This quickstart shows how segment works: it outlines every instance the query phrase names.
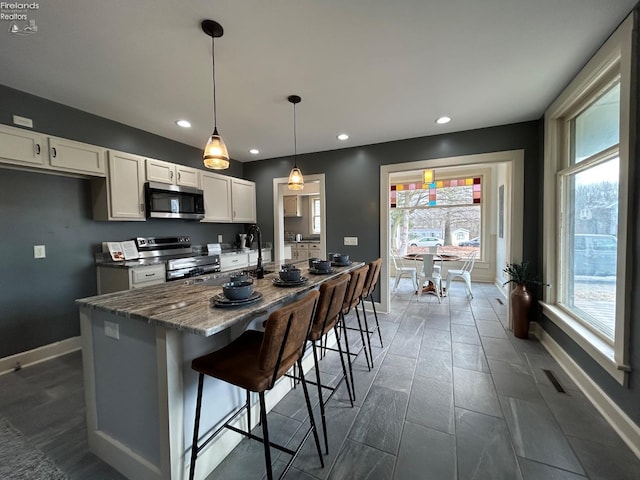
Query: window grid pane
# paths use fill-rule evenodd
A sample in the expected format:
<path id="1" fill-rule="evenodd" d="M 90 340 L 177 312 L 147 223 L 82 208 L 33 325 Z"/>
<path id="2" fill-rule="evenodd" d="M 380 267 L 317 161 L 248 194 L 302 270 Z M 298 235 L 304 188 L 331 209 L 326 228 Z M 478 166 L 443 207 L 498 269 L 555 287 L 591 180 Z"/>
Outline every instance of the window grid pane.
<path id="1" fill-rule="evenodd" d="M 567 308 L 586 325 L 609 341 L 613 342 L 615 326 L 616 296 L 616 285 L 618 205 L 619 159 L 616 157 L 565 176 L 567 211 L 565 230 L 568 234 L 566 239 L 565 252 L 567 267 L 562 273 L 565 285 L 564 302 Z"/>

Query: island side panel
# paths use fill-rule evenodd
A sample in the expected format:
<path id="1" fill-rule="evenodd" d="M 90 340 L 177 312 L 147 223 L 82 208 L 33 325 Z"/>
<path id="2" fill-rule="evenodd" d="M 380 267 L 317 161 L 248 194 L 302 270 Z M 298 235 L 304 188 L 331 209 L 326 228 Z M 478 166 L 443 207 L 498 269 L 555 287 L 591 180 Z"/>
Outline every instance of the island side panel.
<path id="1" fill-rule="evenodd" d="M 92 371 L 88 374 L 93 376 L 93 396 L 95 415 L 95 431 L 88 434 L 98 434 L 101 439 L 113 445 L 127 455 L 137 458 L 140 464 L 149 467 L 145 478 L 156 478 L 160 475 L 161 461 L 156 340 L 156 327 L 147 323 L 122 317 L 92 309 L 83 313 L 89 313 L 92 356 L 93 360 Z M 117 324 L 118 340 L 106 335 L 104 322 L 112 330 Z M 121 471 L 129 467 L 118 462 L 106 460 Z M 122 472 L 131 479 L 131 472 Z"/>

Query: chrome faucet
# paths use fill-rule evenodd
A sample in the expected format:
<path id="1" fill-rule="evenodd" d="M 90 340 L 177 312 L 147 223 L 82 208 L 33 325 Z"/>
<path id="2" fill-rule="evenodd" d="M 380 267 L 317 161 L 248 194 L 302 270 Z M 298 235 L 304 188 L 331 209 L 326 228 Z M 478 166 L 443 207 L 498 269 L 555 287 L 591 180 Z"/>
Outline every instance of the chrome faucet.
<path id="1" fill-rule="evenodd" d="M 261 236 L 261 232 L 259 228 L 256 224 L 252 224 L 249 228 L 247 236 L 247 242 L 246 246 L 251 249 L 251 244 L 255 233 L 258 245 L 258 255 L 256 269 L 256 278 L 260 279 L 264 278 L 264 272 L 262 254 Z"/>

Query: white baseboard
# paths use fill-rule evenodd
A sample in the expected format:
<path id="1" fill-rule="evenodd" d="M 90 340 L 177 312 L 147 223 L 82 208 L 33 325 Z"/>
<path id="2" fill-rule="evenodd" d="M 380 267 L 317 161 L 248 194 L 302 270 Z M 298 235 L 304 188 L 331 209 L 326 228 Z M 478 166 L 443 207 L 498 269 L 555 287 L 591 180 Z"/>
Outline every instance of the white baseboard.
<path id="1" fill-rule="evenodd" d="M 629 417 L 587 374 L 562 348 L 538 323 L 531 322 L 531 333 L 538 338 L 543 345 L 580 389 L 634 453 L 640 458 L 640 427 L 632 421 Z"/>
<path id="2" fill-rule="evenodd" d="M 60 356 L 76 351 L 81 349 L 81 340 L 78 335 L 77 337 L 73 337 L 27 351 L 18 353 L 7 357 L 0 358 L 0 376 L 14 371 L 18 364 L 21 368 L 26 367 Z"/>

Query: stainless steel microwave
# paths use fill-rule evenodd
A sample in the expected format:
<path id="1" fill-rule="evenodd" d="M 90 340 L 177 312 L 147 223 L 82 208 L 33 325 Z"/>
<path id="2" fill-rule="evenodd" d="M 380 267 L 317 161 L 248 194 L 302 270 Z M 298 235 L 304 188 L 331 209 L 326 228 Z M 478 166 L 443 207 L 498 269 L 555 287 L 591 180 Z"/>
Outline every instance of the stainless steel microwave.
<path id="1" fill-rule="evenodd" d="M 165 218 L 178 219 L 199 220 L 204 218 L 204 200 L 203 191 L 196 188 L 164 184 L 156 182 L 147 182 L 145 185 L 145 194 L 146 212 L 147 218 Z"/>

